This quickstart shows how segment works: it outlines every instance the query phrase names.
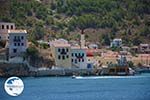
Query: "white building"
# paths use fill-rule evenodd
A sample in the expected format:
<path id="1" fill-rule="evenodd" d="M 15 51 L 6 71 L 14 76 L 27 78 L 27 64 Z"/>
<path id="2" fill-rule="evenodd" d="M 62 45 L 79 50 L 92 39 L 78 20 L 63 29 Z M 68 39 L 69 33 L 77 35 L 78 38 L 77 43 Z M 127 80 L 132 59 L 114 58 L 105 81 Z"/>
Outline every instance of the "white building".
<path id="1" fill-rule="evenodd" d="M 88 48 L 93 49 L 98 49 L 98 45 L 96 44 L 92 44 L 94 43 L 90 44 L 89 43 Z"/>
<path id="2" fill-rule="evenodd" d="M 86 49 L 84 41 L 84 36 L 83 36 L 80 42 L 82 43 L 82 46 L 74 46 L 72 47 L 67 40 L 62 39 L 51 41 L 50 44 L 53 58 L 54 58 L 56 66 L 59 67 L 64 67 L 69 68 L 73 67 L 75 68 L 86 69 L 87 67 L 87 60 L 86 51 L 87 47 Z"/>
<path id="3" fill-rule="evenodd" d="M 9 38 L 8 44 L 9 52 L 9 56 L 12 57 L 17 56 L 26 51 L 27 45 L 27 31 L 25 30 L 8 30 Z"/>
<path id="4" fill-rule="evenodd" d="M 110 47 L 122 47 L 122 39 L 114 39 L 111 43 Z"/>
<path id="5" fill-rule="evenodd" d="M 130 51 L 130 47 L 126 46 L 122 46 L 122 50 L 125 51 L 129 52 Z"/>
<path id="6" fill-rule="evenodd" d="M 150 44 L 141 44 L 140 43 L 139 48 L 140 53 L 148 53 L 149 55 L 150 51 Z"/>
<path id="7" fill-rule="evenodd" d="M 8 40 L 8 30 L 14 30 L 15 28 L 15 24 L 13 23 L 0 22 L 0 40 Z"/>
<path id="8" fill-rule="evenodd" d="M 76 68 L 85 69 L 87 68 L 87 64 L 86 53 L 85 49 L 81 49 L 80 47 L 71 47 L 71 45 L 66 43 L 55 43 L 51 44 L 51 47 L 52 55 L 55 61 L 55 65 L 58 67 L 70 68 L 72 67 Z"/>
<path id="9" fill-rule="evenodd" d="M 75 67 L 82 69 L 86 69 L 87 67 L 87 62 L 86 53 L 85 49 L 82 49 L 78 47 L 72 47 L 71 50 L 71 58 L 72 66 Z"/>

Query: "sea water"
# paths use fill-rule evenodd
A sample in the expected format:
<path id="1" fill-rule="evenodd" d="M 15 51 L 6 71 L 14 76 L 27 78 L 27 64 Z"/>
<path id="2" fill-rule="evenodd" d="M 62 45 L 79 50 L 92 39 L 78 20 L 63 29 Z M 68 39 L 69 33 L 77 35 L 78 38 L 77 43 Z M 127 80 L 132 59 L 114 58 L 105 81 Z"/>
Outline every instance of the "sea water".
<path id="1" fill-rule="evenodd" d="M 117 77 L 113 76 L 109 77 L 93 78 L 92 77 L 88 78 L 77 79 L 73 79 L 70 77 L 35 77 L 37 78 L 31 77 L 25 78 L 21 78 L 23 81 L 25 86 L 22 94 L 16 97 L 9 96 L 5 91 L 4 88 L 4 83 L 6 79 L 4 78 L 0 78 L 0 100 L 150 100 L 150 74 L 140 74 L 142 75 L 134 76 L 122 76 Z"/>

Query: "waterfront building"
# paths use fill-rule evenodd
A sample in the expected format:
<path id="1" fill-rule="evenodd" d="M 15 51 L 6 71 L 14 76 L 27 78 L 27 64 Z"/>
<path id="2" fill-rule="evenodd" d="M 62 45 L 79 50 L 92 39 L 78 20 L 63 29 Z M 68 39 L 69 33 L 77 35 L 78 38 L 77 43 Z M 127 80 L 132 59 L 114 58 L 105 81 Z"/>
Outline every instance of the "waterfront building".
<path id="1" fill-rule="evenodd" d="M 87 68 L 93 68 L 96 67 L 94 68 L 101 66 L 101 60 L 98 58 L 101 56 L 102 52 L 100 49 L 88 49 L 86 50 L 87 60 Z"/>
<path id="2" fill-rule="evenodd" d="M 50 42 L 51 46 L 53 44 L 68 44 L 68 41 L 62 38 L 58 39 L 55 39 L 51 41 Z"/>
<path id="3" fill-rule="evenodd" d="M 89 43 L 88 48 L 93 49 L 98 49 L 98 45 L 96 44 L 92 44 L 94 43 L 90 44 Z"/>
<path id="4" fill-rule="evenodd" d="M 132 48 L 131 46 L 130 52 L 137 53 L 139 53 L 139 49 L 138 46 L 133 46 Z"/>
<path id="5" fill-rule="evenodd" d="M 82 69 L 86 69 L 87 67 L 87 60 L 86 53 L 85 49 L 83 49 L 79 47 L 71 47 L 71 58 L 72 66 L 75 67 Z"/>
<path id="6" fill-rule="evenodd" d="M 114 39 L 111 43 L 110 47 L 122 47 L 122 39 L 116 39 L 118 38 Z"/>
<path id="7" fill-rule="evenodd" d="M 71 56 L 70 51 L 71 53 L 71 48 L 70 44 L 64 43 L 58 43 L 60 44 L 56 43 L 52 43 L 54 44 L 51 44 L 52 55 L 55 60 L 55 65 L 58 67 L 71 67 Z"/>
<path id="8" fill-rule="evenodd" d="M 95 59 L 89 60 L 91 58 L 86 58 L 88 59 L 87 62 L 87 69 L 91 69 L 94 68 L 94 61 L 93 60 Z M 95 65 L 96 65 L 96 64 L 95 63 Z M 98 65 L 98 64 L 97 63 L 97 65 Z"/>
<path id="9" fill-rule="evenodd" d="M 150 66 L 150 54 L 139 54 L 138 56 L 138 60 L 141 60 L 139 62 L 144 65 Z"/>
<path id="10" fill-rule="evenodd" d="M 15 24 L 13 23 L 0 22 L 0 40 L 8 40 L 8 30 L 14 30 L 15 28 Z"/>
<path id="11" fill-rule="evenodd" d="M 122 46 L 122 51 L 130 52 L 128 51 L 130 51 L 130 47 L 126 46 Z"/>
<path id="12" fill-rule="evenodd" d="M 105 74 L 112 75 L 133 75 L 134 74 L 134 70 L 133 70 L 130 68 L 129 67 L 127 63 L 126 57 L 121 55 L 117 60 L 117 64 L 109 64 L 108 67 L 107 72 L 106 70 Z"/>
<path id="13" fill-rule="evenodd" d="M 140 43 L 139 48 L 140 53 L 145 53 L 150 54 L 150 44 L 141 44 Z"/>
<path id="14" fill-rule="evenodd" d="M 8 30 L 9 38 L 8 44 L 9 52 L 9 57 L 19 56 L 21 54 L 26 51 L 27 47 L 27 31 L 25 30 Z"/>

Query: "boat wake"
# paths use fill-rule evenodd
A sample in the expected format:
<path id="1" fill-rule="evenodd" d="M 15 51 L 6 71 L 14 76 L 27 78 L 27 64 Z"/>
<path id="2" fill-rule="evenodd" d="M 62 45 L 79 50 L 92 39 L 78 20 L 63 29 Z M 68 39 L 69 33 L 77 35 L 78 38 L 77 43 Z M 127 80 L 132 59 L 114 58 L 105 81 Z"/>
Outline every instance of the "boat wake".
<path id="1" fill-rule="evenodd" d="M 76 79 L 112 79 L 112 78 L 116 79 L 120 79 L 121 77 L 121 79 L 128 78 L 138 78 L 149 77 L 150 79 L 150 76 L 91 76 L 87 77 L 81 76 L 76 76 L 71 78 Z"/>

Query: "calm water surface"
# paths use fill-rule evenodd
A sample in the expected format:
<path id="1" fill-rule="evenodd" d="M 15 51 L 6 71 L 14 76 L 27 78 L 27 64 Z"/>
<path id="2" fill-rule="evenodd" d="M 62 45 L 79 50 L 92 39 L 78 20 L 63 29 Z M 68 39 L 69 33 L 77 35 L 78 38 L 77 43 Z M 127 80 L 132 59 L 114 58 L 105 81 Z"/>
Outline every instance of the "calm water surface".
<path id="1" fill-rule="evenodd" d="M 73 79 L 70 77 L 50 77 L 30 78 L 32 77 L 26 78 L 21 78 L 24 82 L 25 86 L 25 88 L 23 92 L 20 96 L 16 97 L 12 97 L 8 95 L 7 94 L 4 90 L 3 86 L 6 79 L 2 78 L 0 78 L 0 100 L 150 100 L 150 74 L 143 74 L 139 76 L 114 78 L 112 77 L 97 79 Z"/>

